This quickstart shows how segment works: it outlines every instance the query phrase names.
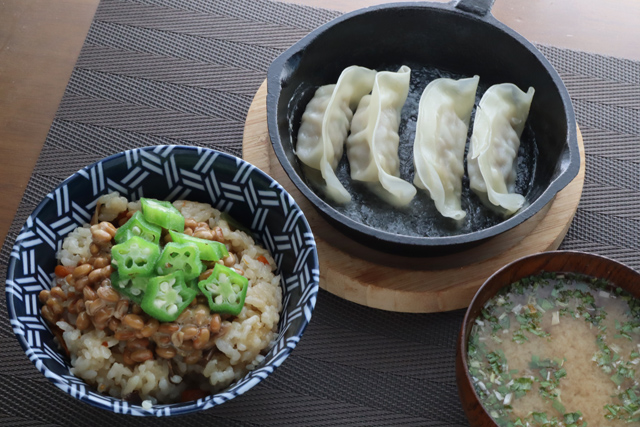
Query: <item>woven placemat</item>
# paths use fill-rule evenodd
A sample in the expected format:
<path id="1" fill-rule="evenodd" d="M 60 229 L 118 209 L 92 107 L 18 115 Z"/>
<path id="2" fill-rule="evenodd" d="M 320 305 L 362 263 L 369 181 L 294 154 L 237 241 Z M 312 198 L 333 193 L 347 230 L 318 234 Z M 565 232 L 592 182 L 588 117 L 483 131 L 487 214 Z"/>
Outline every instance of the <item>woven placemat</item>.
<path id="1" fill-rule="evenodd" d="M 18 231 L 37 203 L 63 179 L 89 163 L 122 150 L 157 144 L 182 144 L 206 146 L 240 156 L 244 120 L 253 95 L 265 77 L 268 66 L 279 53 L 313 29 L 340 14 L 336 12 L 262 0 L 225 2 L 204 0 L 157 0 L 135 1 L 102 0 L 80 56 L 0 255 L 0 283 L 4 284 L 9 253 Z M 292 356 L 268 379 L 244 395 L 211 410 L 178 419 L 144 420 L 120 416 L 82 404 L 52 386 L 30 363 L 14 337 L 9 324 L 4 297 L 0 301 L 0 425 L 130 425 L 331 426 L 366 425 L 411 426 L 468 426 L 459 402 L 454 373 L 455 343 L 463 312 L 416 315 L 383 312 L 349 303 L 321 290 L 311 324 Z M 580 206 L 562 248 L 588 251 L 612 257 L 640 270 L 640 63 L 550 47 L 539 46 L 568 84 L 586 147 L 586 181 Z"/>

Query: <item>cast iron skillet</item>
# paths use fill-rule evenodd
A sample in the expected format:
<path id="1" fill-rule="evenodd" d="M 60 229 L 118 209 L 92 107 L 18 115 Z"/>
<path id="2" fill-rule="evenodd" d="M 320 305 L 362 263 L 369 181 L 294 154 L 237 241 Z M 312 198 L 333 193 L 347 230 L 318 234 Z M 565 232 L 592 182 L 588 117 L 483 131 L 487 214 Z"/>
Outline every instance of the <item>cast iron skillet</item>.
<path id="1" fill-rule="evenodd" d="M 447 4 L 429 3 L 399 3 L 379 5 L 345 14 L 312 32 L 277 58 L 269 68 L 267 107 L 269 135 L 278 159 L 291 180 L 330 224 L 351 238 L 370 247 L 397 254 L 421 256 L 455 252 L 477 244 L 512 228 L 533 216 L 576 176 L 580 166 L 574 113 L 567 90 L 553 67 L 535 47 L 520 35 L 495 19 L 490 13 L 493 0 L 461 0 Z M 481 83 L 514 83 L 524 90 L 533 85 L 536 90 L 528 121 L 535 138 L 537 156 L 525 197 L 528 205 L 513 216 L 493 226 L 463 234 L 434 237 L 418 237 L 396 234 L 369 227 L 340 213 L 321 198 L 307 185 L 300 163 L 294 154 L 295 140 L 304 109 L 317 87 L 336 82 L 341 70 L 353 64 L 375 69 L 390 64 L 400 65 L 405 63 L 422 64 L 466 76 L 480 75 Z"/>

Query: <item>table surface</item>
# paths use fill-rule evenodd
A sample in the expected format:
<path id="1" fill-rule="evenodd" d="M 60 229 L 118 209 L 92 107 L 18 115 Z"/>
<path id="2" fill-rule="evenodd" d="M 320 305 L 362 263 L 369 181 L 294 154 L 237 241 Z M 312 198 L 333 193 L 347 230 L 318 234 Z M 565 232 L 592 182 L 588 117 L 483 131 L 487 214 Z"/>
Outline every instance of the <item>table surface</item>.
<path id="1" fill-rule="evenodd" d="M 0 241 L 4 240 L 37 159 L 92 20 L 99 0 L 0 0 L 0 196 L 4 202 L 0 205 Z M 534 42 L 636 60 L 640 60 L 640 4 L 637 0 L 535 0 L 496 0 L 492 12 L 500 20 Z M 348 11 L 383 2 L 379 0 L 286 0 L 292 2 L 344 11 Z"/>
<path id="2" fill-rule="evenodd" d="M 242 0 L 236 3 L 213 0 L 103 0 L 77 70 L 73 68 L 99 0 L 0 0 L 0 103 L 0 139 L 0 181 L 5 201 L 0 232 L 4 235 L 19 203 L 18 223 L 22 221 L 49 186 L 95 158 L 123 148 L 190 135 L 207 144 L 211 134 L 221 132 L 215 143 L 237 141 L 233 148 L 238 153 L 244 117 L 253 93 L 264 77 L 264 69 L 280 49 L 302 35 L 294 26 L 307 30 L 335 14 L 321 10 L 265 4 L 266 0 Z M 295 425 L 301 414 L 312 425 L 431 425 L 464 427 L 467 423 L 457 398 L 453 360 L 462 311 L 427 314 L 408 314 L 374 310 L 320 291 L 311 324 L 296 351 L 277 372 L 250 392 L 217 409 L 190 418 L 191 425 Z M 638 161 L 640 126 L 640 62 L 619 60 L 540 45 L 540 49 L 559 70 L 570 92 L 586 143 L 588 181 L 572 226 L 563 242 L 563 249 L 588 251 L 611 257 L 639 270 L 640 198 Z M 535 42 L 640 60 L 637 44 L 612 41 L 614 36 L 638 41 L 640 14 L 634 0 L 608 0 L 609 9 L 580 0 L 580 16 L 568 6 L 575 0 L 560 0 L 563 4 L 498 0 L 493 13 Z M 57 390 L 28 362 L 13 336 L 4 303 L 0 299 L 0 398 L 10 403 L 0 406 L 0 424 L 77 425 L 82 420 L 99 425 L 171 425 L 172 419 L 133 420 L 83 405 Z M 207 9 L 206 19 L 181 21 L 165 14 L 164 7 L 187 10 Z M 184 68 L 206 56 L 213 65 L 186 82 L 180 77 Z M 129 78 L 150 55 L 163 58 L 158 69 L 145 68 L 142 78 Z M 241 55 L 253 39 L 264 43 L 266 33 L 270 48 L 261 47 L 245 59 Z M 5 274 L 10 245 L 5 245 L 0 266 L 0 284 Z M 203 29 L 203 24 L 214 38 L 208 43 L 190 35 Z M 194 124 L 210 116 L 217 119 L 189 134 Z M 304 0 L 307 4 L 338 8 L 328 0 Z M 256 22 L 266 24 L 264 34 L 250 33 Z M 243 23 L 225 32 L 230 18 L 240 18 Z M 38 157 L 56 110 L 58 114 L 40 157 Z M 23 202 L 19 202 L 30 175 L 33 179 Z M 563 20 L 564 37 L 552 30 Z M 364 6 L 363 0 L 351 0 L 350 8 Z M 69 92 L 57 107 L 69 81 Z M 157 117 L 172 118 L 165 126 Z M 121 110 L 113 108 L 115 102 L 128 108 Z M 221 131 L 219 116 L 227 118 Z M 227 43 L 234 35 L 241 43 Z M 219 90 L 204 86 L 213 81 Z M 240 2 L 246 10 L 232 7 Z"/>

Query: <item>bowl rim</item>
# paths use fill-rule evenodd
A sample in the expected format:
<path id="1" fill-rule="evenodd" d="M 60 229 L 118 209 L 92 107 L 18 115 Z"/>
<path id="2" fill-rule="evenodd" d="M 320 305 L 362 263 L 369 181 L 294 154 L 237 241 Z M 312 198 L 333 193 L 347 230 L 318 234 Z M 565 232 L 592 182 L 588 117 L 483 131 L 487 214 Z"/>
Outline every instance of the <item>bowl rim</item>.
<path id="1" fill-rule="evenodd" d="M 6 296 L 7 310 L 14 335 L 28 358 L 43 375 L 59 389 L 74 398 L 98 408 L 112 412 L 136 416 L 172 416 L 189 414 L 214 407 L 243 394 L 261 382 L 274 372 L 288 357 L 297 345 L 307 328 L 316 304 L 316 298 L 310 298 L 305 306 L 309 307 L 308 318 L 300 326 L 295 339 L 289 340 L 280 353 L 268 366 L 273 368 L 267 375 L 250 375 L 255 371 L 250 371 L 241 379 L 233 382 L 226 388 L 219 392 L 194 401 L 165 404 L 154 404 L 150 409 L 107 395 L 103 395 L 83 379 L 72 374 L 61 377 L 47 368 L 38 355 L 29 344 L 20 330 L 12 290 L 6 286 Z M 160 152 L 166 150 L 181 150 L 201 155 L 207 152 L 211 154 L 224 157 L 235 162 L 239 171 L 248 166 L 253 167 L 251 171 L 244 171 L 245 176 L 249 176 L 249 172 L 255 172 L 270 183 L 270 187 L 289 197 L 291 205 L 301 211 L 299 216 L 310 235 L 311 228 L 302 210 L 285 189 L 273 178 L 254 165 L 239 157 L 210 148 L 182 145 L 155 145 L 131 149 L 116 153 L 98 160 L 70 175 L 47 194 L 30 214 L 20 230 L 19 235 L 27 223 L 37 216 L 51 200 L 56 192 L 83 173 L 88 174 L 93 167 L 144 151 Z M 88 386 L 88 392 L 80 395 L 72 390 L 62 388 L 63 383 L 57 382 L 62 378 L 67 384 L 71 378 Z M 12 282 L 18 262 L 17 258 L 12 255 L 9 259 L 6 276 L 6 283 Z M 311 278 L 313 282 L 308 287 L 304 294 L 318 293 L 319 288 L 319 275 L 313 274 Z M 319 262 L 316 246 L 314 242 L 312 252 L 313 271 L 319 271 Z M 240 387 L 231 394 L 229 390 L 243 384 L 251 376 L 249 387 Z M 20 241 L 16 241 L 12 248 L 12 253 L 20 247 Z M 91 399 L 91 391 L 100 396 L 100 400 Z M 271 349 L 283 338 L 277 336 Z M 39 310 L 33 317 L 41 318 L 42 314 Z M 48 323 L 42 319 L 43 324 L 50 330 Z M 279 326 L 284 318 L 281 314 L 279 321 Z M 281 279 L 280 287 L 285 286 Z M 62 240 L 65 236 L 59 236 Z"/>
<path id="2" fill-rule="evenodd" d="M 567 90 L 557 71 L 538 49 L 519 33 L 497 20 L 490 12 L 483 16 L 455 8 L 458 2 L 454 0 L 448 3 L 416 2 L 399 2 L 376 5 L 356 10 L 342 15 L 315 29 L 276 58 L 269 67 L 267 78 L 267 121 L 270 140 L 280 164 L 296 187 L 322 215 L 340 224 L 339 228 L 347 228 L 366 238 L 404 246 L 416 249 L 424 249 L 477 243 L 500 234 L 513 228 L 535 215 L 577 176 L 581 165 L 574 108 Z M 434 237 L 401 235 L 374 228 L 354 220 L 338 211 L 317 195 L 298 174 L 288 158 L 279 134 L 277 112 L 281 91 L 280 75 L 286 68 L 286 64 L 293 56 L 302 52 L 320 35 L 338 24 L 365 14 L 397 9 L 433 9 L 439 12 L 449 13 L 464 18 L 480 21 L 496 28 L 514 39 L 534 56 L 546 70 L 559 91 L 568 124 L 565 145 L 569 157 L 566 167 L 545 189 L 536 200 L 505 220 L 493 226 L 473 232 L 459 235 Z"/>
<path id="3" fill-rule="evenodd" d="M 496 271 L 488 278 L 476 292 L 465 312 L 460 329 L 458 338 L 456 342 L 456 363 L 464 374 L 463 378 L 456 374 L 459 392 L 461 390 L 460 381 L 464 381 L 469 387 L 483 414 L 493 422 L 493 418 L 489 415 L 476 391 L 472 381 L 467 360 L 468 335 L 465 331 L 467 325 L 474 321 L 477 317 L 471 318 L 471 313 L 478 303 L 484 290 L 494 280 L 505 271 L 513 269 L 534 259 L 541 258 L 543 259 L 558 256 L 565 255 L 575 258 L 586 258 L 590 260 L 598 260 L 615 266 L 630 273 L 635 276 L 640 280 L 640 272 L 637 271 L 615 259 L 605 256 L 587 252 L 571 250 L 559 250 L 555 251 L 548 251 L 531 254 L 517 259 L 507 264 Z M 513 282 L 503 284 L 496 292 L 508 286 Z M 496 293 L 488 295 L 488 299 L 494 297 Z"/>

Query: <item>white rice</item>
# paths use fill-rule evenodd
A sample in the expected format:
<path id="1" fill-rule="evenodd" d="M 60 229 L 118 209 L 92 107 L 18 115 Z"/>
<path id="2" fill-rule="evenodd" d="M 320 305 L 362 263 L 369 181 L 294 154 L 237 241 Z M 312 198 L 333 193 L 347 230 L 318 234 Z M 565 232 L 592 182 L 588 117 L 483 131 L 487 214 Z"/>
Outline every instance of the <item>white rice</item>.
<path id="1" fill-rule="evenodd" d="M 81 259 L 87 260 L 91 257 L 90 248 L 92 241 L 92 234 L 88 225 L 85 225 L 74 230 L 63 240 L 62 248 L 56 255 L 59 262 L 65 266 L 77 266 Z"/>
<path id="2" fill-rule="evenodd" d="M 100 221 L 113 221 L 117 217 L 119 213 L 126 210 L 128 201 L 125 197 L 120 197 L 118 192 L 113 192 L 102 196 L 98 199 L 97 203 L 102 205 L 102 206 L 99 212 L 98 219 Z"/>

